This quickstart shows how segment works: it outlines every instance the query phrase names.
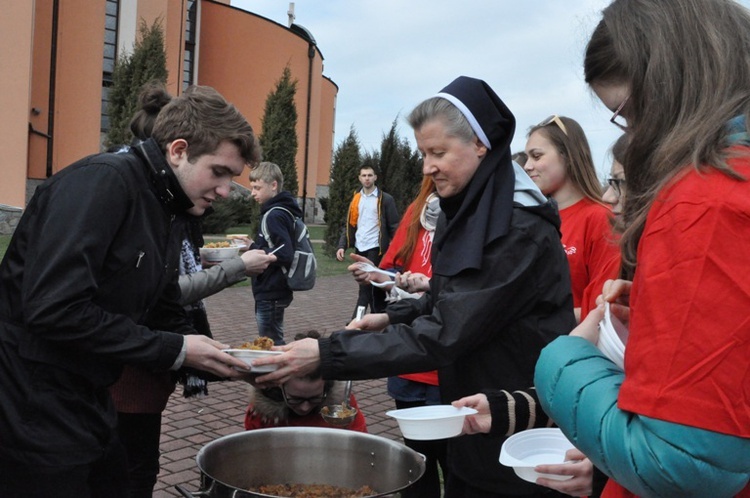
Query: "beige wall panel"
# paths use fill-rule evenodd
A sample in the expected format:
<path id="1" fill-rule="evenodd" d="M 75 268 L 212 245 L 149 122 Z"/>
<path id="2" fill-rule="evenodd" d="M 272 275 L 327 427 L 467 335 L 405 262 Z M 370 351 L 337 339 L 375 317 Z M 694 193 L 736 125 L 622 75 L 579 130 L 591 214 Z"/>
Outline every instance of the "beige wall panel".
<path id="1" fill-rule="evenodd" d="M 317 52 L 312 61 L 312 74 L 310 94 L 310 111 L 307 162 L 307 174 L 306 197 L 314 197 L 317 180 L 317 166 L 319 157 L 320 129 L 319 125 L 321 110 L 321 84 L 322 60 Z M 303 179 L 305 175 L 305 150 L 301 145 L 298 155 L 297 163 L 299 172 L 299 196 L 303 194 Z M 298 92 L 296 97 L 298 108 L 303 110 L 304 115 L 307 104 L 307 89 L 304 94 Z M 304 137 L 308 123 L 301 121 L 298 125 L 300 136 Z M 305 74 L 305 89 L 309 80 Z"/>
<path id="2" fill-rule="evenodd" d="M 286 27 L 269 20 L 241 10 L 203 0 L 200 34 L 201 51 L 198 83 L 214 87 L 241 110 L 256 131 L 260 133 L 266 97 L 274 88 L 286 65 L 290 67 L 293 78 L 298 80 L 296 99 L 298 114 L 298 135 L 299 139 L 297 161 L 300 190 L 303 176 L 308 70 L 308 42 L 291 32 Z M 313 195 L 315 182 L 313 178 L 317 169 L 317 155 L 311 155 L 308 176 L 308 196 Z M 322 64 L 320 54 L 317 50 L 314 57 L 313 80 L 313 98 L 315 98 L 315 84 L 320 80 Z M 247 185 L 247 178 L 242 178 L 240 182 Z"/>
<path id="3" fill-rule="evenodd" d="M 105 2 L 92 2 L 88 0 L 61 0 L 59 10 L 57 68 L 55 91 L 54 136 L 53 153 L 53 173 L 86 155 L 99 152 L 100 148 L 100 134 L 102 71 L 105 7 Z"/>
<path id="4" fill-rule="evenodd" d="M 169 0 L 138 0 L 137 17 L 137 25 L 140 25 L 141 19 L 143 19 L 150 26 L 156 19 L 161 18 L 163 28 L 168 22 L 167 15 L 167 11 L 170 3 L 174 3 Z M 176 3 L 180 4 L 185 2 L 182 0 L 178 0 Z"/>
<path id="5" fill-rule="evenodd" d="M 182 74 L 185 24 L 186 20 L 187 0 L 169 0 L 166 2 L 166 12 L 163 23 L 165 38 L 165 46 L 167 57 L 168 80 L 167 85 L 168 91 L 173 95 L 178 95 L 182 93 Z"/>
<path id="6" fill-rule="evenodd" d="M 2 160 L 0 167 L 0 204 L 18 207 L 25 207 L 25 189 L 27 169 L 27 145 L 29 114 L 29 93 L 31 73 L 33 6 L 28 0 L 12 0 L 4 3 L 3 12 L 0 16 L 0 69 L 0 108 L 2 112 L 0 123 L 0 156 Z"/>
<path id="7" fill-rule="evenodd" d="M 322 78 L 321 83 L 321 109 L 318 127 L 320 131 L 319 138 L 318 158 L 316 176 L 316 185 L 327 186 L 330 180 L 330 169 L 333 155 L 333 151 L 335 136 L 335 111 L 336 99 L 338 88 L 332 81 L 326 78 Z"/>
<path id="8" fill-rule="evenodd" d="M 41 133 L 49 134 L 49 118 L 50 106 L 49 97 L 50 87 L 52 24 L 53 0 L 37 0 L 34 5 L 32 64 L 31 71 L 31 98 L 29 111 L 36 109 L 39 114 L 30 113 L 29 121 L 35 130 Z M 46 179 L 47 152 L 49 139 L 37 134 L 29 134 L 27 175 L 30 179 Z"/>
<path id="9" fill-rule="evenodd" d="M 149 28 L 156 20 L 160 20 L 164 38 L 164 43 L 167 61 L 167 69 L 168 73 L 167 88 L 170 93 L 177 95 L 181 92 L 182 60 L 184 41 L 184 27 L 187 5 L 187 0 L 127 0 L 131 2 L 138 1 L 135 11 L 136 36 L 140 36 L 141 23 L 145 22 Z M 126 48 L 128 52 L 132 52 L 134 40 Z"/>

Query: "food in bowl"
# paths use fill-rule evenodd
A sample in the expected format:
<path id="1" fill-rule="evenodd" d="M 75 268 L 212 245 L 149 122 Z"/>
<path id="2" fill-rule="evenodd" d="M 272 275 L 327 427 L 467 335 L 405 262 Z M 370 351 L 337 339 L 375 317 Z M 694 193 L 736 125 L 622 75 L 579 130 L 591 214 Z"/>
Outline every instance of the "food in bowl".
<path id="1" fill-rule="evenodd" d="M 274 351 L 270 349 L 274 346 L 273 340 L 267 337 L 256 337 L 253 342 L 246 342 L 237 347 L 224 350 L 223 351 L 245 362 L 248 366 L 248 370 L 254 373 L 268 373 L 276 370 L 279 366 L 275 365 L 252 366 L 253 360 L 264 357 L 282 354 L 282 351 Z"/>
<path id="2" fill-rule="evenodd" d="M 464 420 L 466 416 L 476 414 L 476 410 L 467 407 L 457 408 L 450 405 L 429 405 L 418 407 L 389 411 L 385 414 L 395 418 L 404 437 L 408 439 L 419 440 L 433 440 L 454 437 L 461 434 Z"/>
<path id="3" fill-rule="evenodd" d="M 261 350 L 270 350 L 273 348 L 274 344 L 273 340 L 268 337 L 262 337 L 262 336 L 254 339 L 253 343 L 246 342 L 237 347 L 236 349 Z"/>
<path id="4" fill-rule="evenodd" d="M 263 485 L 249 488 L 248 491 L 272 496 L 302 498 L 363 498 L 376 495 L 378 493 L 369 486 L 365 485 L 356 490 L 349 488 L 324 484 L 275 484 L 271 485 Z"/>
<path id="5" fill-rule="evenodd" d="M 533 483 L 540 477 L 558 480 L 566 480 L 572 477 L 554 474 L 547 474 L 539 473 L 534 470 L 535 466 L 545 464 L 561 464 L 565 462 L 565 455 L 567 451 L 574 448 L 573 444 L 567 439 L 559 428 L 541 428 L 537 429 L 529 429 L 515 434 L 506 439 L 502 445 L 499 460 L 502 465 L 512 467 L 520 478 Z"/>
<path id="6" fill-rule="evenodd" d="M 233 245 L 229 242 L 219 241 L 221 242 L 212 242 L 204 244 L 204 248 L 214 249 L 217 248 L 229 248 Z"/>

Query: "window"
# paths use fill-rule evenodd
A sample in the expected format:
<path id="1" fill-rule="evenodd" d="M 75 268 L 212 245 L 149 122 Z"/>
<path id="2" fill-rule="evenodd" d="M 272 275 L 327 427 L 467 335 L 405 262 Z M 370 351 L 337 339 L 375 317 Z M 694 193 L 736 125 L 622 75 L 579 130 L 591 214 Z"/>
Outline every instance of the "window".
<path id="1" fill-rule="evenodd" d="M 183 65 L 183 77 L 182 82 L 183 90 L 195 82 L 195 60 L 197 29 L 197 0 L 188 0 L 187 5 L 185 35 L 185 41 Z"/>
<path id="2" fill-rule="evenodd" d="M 110 125 L 108 112 L 109 96 L 109 91 L 112 84 L 112 76 L 117 54 L 117 47 L 119 4 L 119 0 L 106 0 L 105 20 L 104 27 L 103 68 L 103 73 L 101 103 L 101 133 L 106 134 L 109 130 Z"/>

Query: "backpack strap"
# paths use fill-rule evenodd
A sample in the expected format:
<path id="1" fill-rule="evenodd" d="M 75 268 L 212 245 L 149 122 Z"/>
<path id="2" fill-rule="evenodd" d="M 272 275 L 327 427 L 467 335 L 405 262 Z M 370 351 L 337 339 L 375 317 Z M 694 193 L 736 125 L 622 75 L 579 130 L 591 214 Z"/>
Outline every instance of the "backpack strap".
<path id="1" fill-rule="evenodd" d="M 267 218 L 271 211 L 276 210 L 282 210 L 288 213 L 292 217 L 293 225 L 296 221 L 296 218 L 293 213 L 289 210 L 283 207 L 279 206 L 274 206 L 265 213 L 262 218 L 261 225 L 261 231 L 269 246 L 272 250 L 275 247 L 271 240 L 270 235 L 267 228 Z M 294 231 L 294 224 L 293 229 Z"/>

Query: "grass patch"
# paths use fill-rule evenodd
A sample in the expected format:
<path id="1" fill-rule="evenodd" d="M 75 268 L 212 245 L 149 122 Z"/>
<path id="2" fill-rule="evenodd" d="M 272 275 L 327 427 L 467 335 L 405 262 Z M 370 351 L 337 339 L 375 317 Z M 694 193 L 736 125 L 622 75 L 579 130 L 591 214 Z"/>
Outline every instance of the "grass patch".
<path id="1" fill-rule="evenodd" d="M 339 262 L 339 261 L 326 255 L 323 250 L 323 242 L 313 242 L 317 263 L 317 276 L 320 277 L 334 276 L 348 274 L 347 268 L 351 263 L 347 256 L 343 262 Z"/>
<path id="2" fill-rule="evenodd" d="M 324 240 L 326 227 L 325 225 L 307 225 L 310 233 L 310 238 L 313 240 Z"/>
<path id="3" fill-rule="evenodd" d="M 13 236 L 9 235 L 0 235 L 0 260 L 1 260 L 5 253 L 10 243 L 11 237 Z"/>

